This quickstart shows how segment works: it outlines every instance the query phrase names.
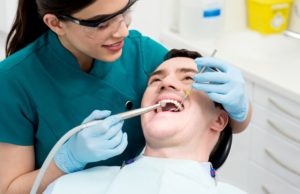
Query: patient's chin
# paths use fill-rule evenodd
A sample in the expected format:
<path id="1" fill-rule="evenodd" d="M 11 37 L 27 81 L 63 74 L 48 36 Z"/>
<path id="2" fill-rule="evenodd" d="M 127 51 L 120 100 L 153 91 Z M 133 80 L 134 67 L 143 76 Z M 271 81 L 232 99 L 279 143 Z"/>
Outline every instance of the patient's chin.
<path id="1" fill-rule="evenodd" d="M 156 123 L 152 123 L 148 125 L 144 125 L 143 128 L 144 134 L 146 139 L 153 139 L 161 141 L 165 139 L 169 139 L 176 135 L 178 131 L 178 126 L 174 125 L 174 127 L 172 124 L 167 126 L 161 125 L 163 124 Z"/>

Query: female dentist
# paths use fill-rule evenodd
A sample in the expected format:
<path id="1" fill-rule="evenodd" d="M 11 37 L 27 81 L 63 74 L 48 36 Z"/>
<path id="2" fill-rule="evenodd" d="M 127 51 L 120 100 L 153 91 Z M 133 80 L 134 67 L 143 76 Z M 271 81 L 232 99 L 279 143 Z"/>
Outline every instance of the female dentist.
<path id="1" fill-rule="evenodd" d="M 85 129 L 71 138 L 59 151 L 47 171 L 39 191 L 42 192 L 50 182 L 66 173 L 70 173 L 97 165 L 120 165 L 122 161 L 133 157 L 139 153 L 144 146 L 144 140 L 141 129 L 139 118 L 129 120 L 125 123 L 118 118 L 109 115 L 139 107 L 142 95 L 146 86 L 148 75 L 162 62 L 167 50 L 163 46 L 149 38 L 143 36 L 137 31 L 127 31 L 130 23 L 130 8 L 137 0 L 19 0 L 16 19 L 8 36 L 6 47 L 7 58 L 0 63 L 0 162 L 0 194 L 20 194 L 29 193 L 37 173 L 49 151 L 58 139 L 70 129 L 82 122 L 86 122 L 97 119 L 104 119 L 99 125 Z M 243 130 L 248 124 L 250 115 L 249 106 L 244 90 L 244 82 L 240 73 L 232 82 L 232 68 L 226 63 L 215 59 L 204 65 L 217 65 L 228 79 L 223 83 L 224 79 L 218 81 L 219 85 L 229 83 L 226 91 L 221 91 L 222 96 L 230 95 L 230 101 L 221 101 L 231 114 L 236 132 Z M 196 79 L 195 88 L 200 90 L 202 80 Z M 103 111 L 94 111 L 88 118 L 84 118 L 96 109 Z M 214 95 L 218 90 L 210 91 L 206 90 Z M 234 119 L 238 114 L 243 119 Z M 237 103 L 232 107 L 232 100 Z"/>

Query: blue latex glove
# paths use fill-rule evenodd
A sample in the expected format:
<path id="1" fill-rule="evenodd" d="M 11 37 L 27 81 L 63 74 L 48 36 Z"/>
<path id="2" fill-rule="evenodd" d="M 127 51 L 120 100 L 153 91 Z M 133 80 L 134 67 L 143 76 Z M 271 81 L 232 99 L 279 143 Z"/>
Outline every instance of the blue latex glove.
<path id="1" fill-rule="evenodd" d="M 87 163 L 105 160 L 120 154 L 124 151 L 128 144 L 127 139 L 127 134 L 122 132 L 122 128 L 124 121 L 120 117 L 116 116 L 108 116 L 112 113 L 109 111 L 100 111 L 96 110 L 82 122 L 85 123 L 94 120 L 103 120 L 100 123 L 90 127 L 84 129 L 73 136 L 61 147 L 55 156 L 54 161 L 55 159 L 56 164 L 63 172 L 68 173 L 78 171 L 83 169 Z"/>
<path id="2" fill-rule="evenodd" d="M 197 58 L 195 61 L 197 65 L 199 71 L 203 66 L 217 68 L 221 71 L 219 72 L 206 71 L 201 74 L 196 74 L 194 77 L 195 83 L 193 83 L 193 88 L 203 91 L 208 95 L 210 99 L 223 105 L 224 108 L 228 113 L 231 118 L 237 121 L 241 122 L 245 120 L 247 116 L 248 110 L 248 100 L 245 91 L 245 82 L 242 75 L 240 71 L 228 63 L 219 59 L 210 57 L 205 57 L 201 58 Z"/>

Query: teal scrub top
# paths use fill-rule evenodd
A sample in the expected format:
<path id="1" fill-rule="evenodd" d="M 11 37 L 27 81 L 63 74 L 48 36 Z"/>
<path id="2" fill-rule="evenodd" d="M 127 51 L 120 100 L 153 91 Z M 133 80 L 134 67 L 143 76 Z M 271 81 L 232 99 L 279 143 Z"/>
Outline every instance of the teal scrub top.
<path id="1" fill-rule="evenodd" d="M 49 152 L 56 142 L 70 129 L 80 124 L 94 110 L 111 110 L 113 114 L 126 111 L 130 108 L 139 108 L 142 96 L 147 84 L 147 78 L 162 61 L 167 51 L 163 46 L 151 39 L 142 35 L 137 31 L 131 30 L 125 41 L 122 56 L 114 62 L 106 62 L 95 60 L 91 71 L 87 73 L 82 71 L 75 57 L 63 47 L 55 34 L 50 30 L 28 46 L 12 55 L 0 63 L 0 142 L 26 146 L 35 146 L 36 169 L 40 167 Z M 128 133 L 128 146 L 123 154 L 101 162 L 90 164 L 86 168 L 97 165 L 119 165 L 124 161 L 137 155 L 142 149 L 145 143 L 141 128 L 140 117 L 125 120 L 122 130 Z M 129 101 L 132 107 L 127 107 Z"/>

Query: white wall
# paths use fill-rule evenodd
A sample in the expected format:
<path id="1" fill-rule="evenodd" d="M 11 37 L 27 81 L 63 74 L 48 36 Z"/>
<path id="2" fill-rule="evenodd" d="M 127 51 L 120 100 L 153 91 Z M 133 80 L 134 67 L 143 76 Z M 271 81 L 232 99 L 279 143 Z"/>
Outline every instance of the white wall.
<path id="1" fill-rule="evenodd" d="M 5 52 L 5 48 L 6 34 L 0 32 L 0 62 L 3 58 L 4 60 Z"/>
<path id="2" fill-rule="evenodd" d="M 138 29 L 148 35 L 150 35 L 154 37 L 158 37 L 160 25 L 161 24 L 160 13 L 161 1 L 163 0 L 139 0 L 134 8 L 133 15 L 133 21 L 131 27 L 131 28 L 135 28 Z M 17 4 L 18 0 L 1 0 L 0 3 L 0 31 L 4 32 L 8 32 L 15 16 Z"/>
<path id="3" fill-rule="evenodd" d="M 18 0 L 1 0 L 0 5 L 0 31 L 3 32 L 8 32 L 11 26 L 15 16 L 17 5 Z"/>
<path id="4" fill-rule="evenodd" d="M 132 18 L 132 24 L 130 28 L 139 30 L 145 35 L 149 36 L 154 39 L 159 41 L 160 34 L 161 30 L 171 23 L 176 24 L 176 19 L 179 13 L 176 11 L 179 0 L 139 0 L 136 4 L 133 9 Z M 231 32 L 242 29 L 246 28 L 246 19 L 245 0 L 225 0 L 225 17 L 225 28 L 226 32 Z M 15 15 L 17 3 L 18 0 L 0 0 L 0 60 L 3 55 L 4 51 L 3 33 L 1 37 L 1 32 L 7 33 L 13 21 Z"/>
<path id="5" fill-rule="evenodd" d="M 11 26 L 14 19 L 15 13 L 16 13 L 17 3 L 18 0 L 1 0 L 0 3 L 0 62 L 3 58 L 4 60 L 5 52 L 4 53 L 5 48 L 6 34 L 7 34 Z"/>
<path id="6" fill-rule="evenodd" d="M 145 34 L 157 39 L 159 38 L 160 31 L 164 28 L 176 28 L 176 24 L 178 24 L 179 10 L 180 0 L 139 0 L 133 14 L 133 23 L 132 27 L 141 30 Z M 224 0 L 225 4 L 225 32 L 228 33 L 245 30 L 246 28 L 246 9 L 245 0 Z"/>
<path id="7" fill-rule="evenodd" d="M 161 14 L 160 16 L 161 10 L 161 2 L 164 0 L 138 0 L 138 1 L 133 9 L 132 18 L 132 23 L 130 27 L 130 28 L 137 29 L 143 33 L 143 34 L 155 39 L 158 40 L 161 26 L 162 25 Z"/>
<path id="8" fill-rule="evenodd" d="M 246 29 L 247 27 L 247 15 L 246 4 L 246 0 L 225 0 L 225 32 L 229 33 L 231 32 L 242 31 Z"/>

